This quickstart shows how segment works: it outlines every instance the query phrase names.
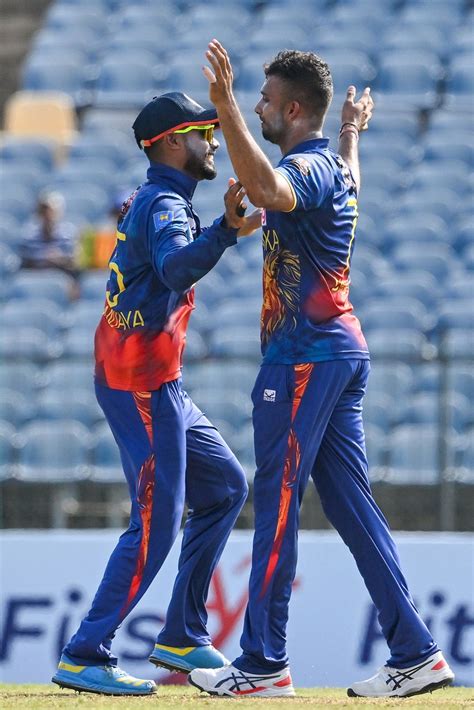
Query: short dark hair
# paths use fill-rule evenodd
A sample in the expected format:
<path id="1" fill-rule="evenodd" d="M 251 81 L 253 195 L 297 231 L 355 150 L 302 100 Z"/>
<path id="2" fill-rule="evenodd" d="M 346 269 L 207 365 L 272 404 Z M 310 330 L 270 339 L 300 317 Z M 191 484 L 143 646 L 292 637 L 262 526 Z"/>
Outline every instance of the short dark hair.
<path id="1" fill-rule="evenodd" d="M 333 84 L 329 66 L 323 59 L 313 52 L 304 52 L 296 50 L 284 50 L 279 52 L 271 62 L 264 65 L 265 77 L 278 76 L 291 86 L 292 98 L 300 102 L 302 106 L 318 117 L 323 117 L 329 108 L 333 95 Z"/>

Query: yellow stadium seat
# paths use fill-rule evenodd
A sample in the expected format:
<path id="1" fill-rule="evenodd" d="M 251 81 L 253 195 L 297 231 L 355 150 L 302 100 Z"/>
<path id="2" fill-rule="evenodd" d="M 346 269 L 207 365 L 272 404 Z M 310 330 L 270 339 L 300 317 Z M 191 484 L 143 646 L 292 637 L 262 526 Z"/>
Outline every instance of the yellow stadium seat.
<path id="1" fill-rule="evenodd" d="M 63 146 L 70 144 L 77 135 L 77 122 L 73 102 L 69 96 L 60 92 L 41 92 L 19 91 L 12 95 L 8 100 L 5 107 L 5 131 L 11 135 L 53 139 Z"/>

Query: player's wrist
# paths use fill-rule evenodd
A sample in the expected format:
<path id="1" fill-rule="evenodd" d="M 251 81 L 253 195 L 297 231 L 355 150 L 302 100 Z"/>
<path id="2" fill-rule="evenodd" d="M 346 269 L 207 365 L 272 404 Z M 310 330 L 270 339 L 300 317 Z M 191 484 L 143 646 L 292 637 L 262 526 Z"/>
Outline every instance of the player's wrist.
<path id="1" fill-rule="evenodd" d="M 359 132 L 360 134 L 359 128 L 355 122 L 350 121 L 346 121 L 342 123 L 339 132 L 339 138 L 348 133 L 353 134 L 358 141 L 359 139 Z"/>

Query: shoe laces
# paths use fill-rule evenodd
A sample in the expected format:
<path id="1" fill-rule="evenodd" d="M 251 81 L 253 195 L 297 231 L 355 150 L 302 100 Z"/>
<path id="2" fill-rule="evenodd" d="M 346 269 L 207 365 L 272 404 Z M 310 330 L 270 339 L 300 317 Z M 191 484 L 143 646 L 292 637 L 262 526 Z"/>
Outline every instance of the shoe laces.
<path id="1" fill-rule="evenodd" d="M 129 674 L 117 666 L 107 665 L 106 667 L 105 665 L 105 670 L 111 678 L 119 678 L 124 677 L 129 675 Z"/>

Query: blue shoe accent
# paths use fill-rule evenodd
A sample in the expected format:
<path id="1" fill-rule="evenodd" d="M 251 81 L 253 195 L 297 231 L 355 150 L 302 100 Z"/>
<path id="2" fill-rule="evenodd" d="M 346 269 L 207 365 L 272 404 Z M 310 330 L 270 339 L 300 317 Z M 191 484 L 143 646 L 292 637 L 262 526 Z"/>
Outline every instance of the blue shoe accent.
<path id="1" fill-rule="evenodd" d="M 134 678 L 119 668 L 110 665 L 102 666 L 84 666 L 76 664 L 63 654 L 60 660 L 57 670 L 51 681 L 62 687 L 73 689 L 79 691 L 112 695 L 147 695 L 155 693 L 157 689 L 155 683 L 151 680 L 145 680 Z"/>
<path id="2" fill-rule="evenodd" d="M 171 671 L 175 671 L 188 673 L 196 668 L 220 668 L 230 663 L 220 652 L 211 645 L 196 647 L 188 647 L 184 648 L 167 646 L 157 643 L 152 654 L 149 658 L 149 661 L 158 666 L 166 668 Z"/>

